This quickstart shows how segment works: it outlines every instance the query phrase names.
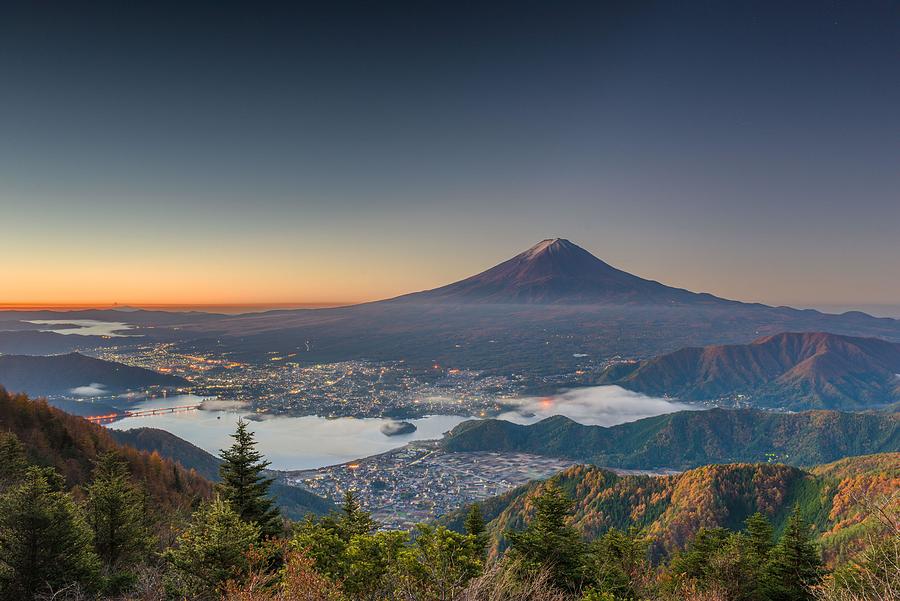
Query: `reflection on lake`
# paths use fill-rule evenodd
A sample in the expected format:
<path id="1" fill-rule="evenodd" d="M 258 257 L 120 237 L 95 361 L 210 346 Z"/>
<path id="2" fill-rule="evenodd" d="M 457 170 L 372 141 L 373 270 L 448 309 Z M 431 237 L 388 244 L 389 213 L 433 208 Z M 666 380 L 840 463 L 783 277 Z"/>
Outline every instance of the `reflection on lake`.
<path id="1" fill-rule="evenodd" d="M 54 328 L 44 328 L 39 330 L 43 332 L 50 332 L 65 335 L 100 336 L 117 337 L 131 336 L 120 332 L 132 329 L 132 325 L 122 322 L 114 322 L 94 320 L 84 320 L 60 319 L 58 320 L 27 320 L 28 323 L 39 325 L 57 326 Z"/>
<path id="2" fill-rule="evenodd" d="M 375 418 L 358 419 L 349 417 L 330 419 L 313 416 L 295 417 L 274 417 L 260 421 L 250 421 L 250 429 L 255 432 L 259 448 L 275 469 L 306 469 L 336 464 L 387 451 L 404 445 L 411 441 L 440 438 L 444 432 L 469 418 L 439 415 L 409 421 L 418 427 L 413 433 L 388 437 L 380 431 L 381 427 L 392 420 Z M 248 413 L 230 409 L 222 409 L 126 418 L 113 423 L 108 426 L 117 429 L 148 427 L 165 430 L 213 454 L 232 443 L 229 435 L 233 433 L 238 417 L 247 417 Z M 153 399 L 130 406 L 134 410 L 181 406 L 199 403 L 203 398 L 193 395 L 179 395 L 166 398 Z"/>

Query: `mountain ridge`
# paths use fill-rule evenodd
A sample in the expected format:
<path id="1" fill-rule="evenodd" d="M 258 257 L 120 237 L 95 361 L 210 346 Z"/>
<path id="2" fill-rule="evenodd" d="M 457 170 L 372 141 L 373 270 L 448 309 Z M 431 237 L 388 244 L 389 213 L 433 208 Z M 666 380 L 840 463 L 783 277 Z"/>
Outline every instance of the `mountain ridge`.
<path id="1" fill-rule="evenodd" d="M 862 409 L 877 405 L 887 405 L 900 400 L 900 344 L 879 339 L 845 336 L 824 332 L 787 332 L 759 338 L 746 345 L 716 345 L 686 348 L 636 363 L 614 365 L 601 374 L 596 383 L 618 385 L 631 390 L 651 395 L 667 395 L 686 400 L 711 400 L 739 395 L 751 398 L 755 405 L 796 409 Z"/>
<path id="2" fill-rule="evenodd" d="M 801 466 L 827 463 L 847 456 L 900 451 L 900 414 L 848 413 L 821 410 L 798 413 L 780 413 L 755 409 L 712 409 L 703 411 L 680 411 L 608 427 L 583 425 L 562 416 L 555 416 L 530 425 L 520 425 L 497 419 L 467 421 L 453 428 L 441 442 L 447 451 L 493 451 L 522 452 L 565 458 L 605 467 L 629 469 L 690 469 L 710 463 L 756 462 L 774 460 Z"/>
<path id="3" fill-rule="evenodd" d="M 72 395 L 72 389 L 97 383 L 105 385 L 104 394 L 113 394 L 150 386 L 180 387 L 189 385 L 188 381 L 180 377 L 92 357 L 76 352 L 54 355 L 0 355 L 0 384 L 7 389 L 27 393 L 32 396 Z"/>
<path id="4" fill-rule="evenodd" d="M 771 520 L 777 532 L 782 529 L 792 509 L 796 505 L 812 528 L 827 560 L 836 561 L 851 555 L 867 542 L 869 535 L 881 535 L 882 530 L 864 500 L 880 495 L 889 496 L 900 487 L 900 453 L 885 453 L 848 458 L 804 470 L 783 464 L 755 463 L 711 464 L 668 476 L 622 475 L 594 466 L 574 466 L 551 478 L 573 501 L 572 525 L 592 539 L 615 527 L 622 530 L 637 526 L 651 540 L 651 555 L 660 559 L 684 547 L 700 528 L 741 529 L 745 518 L 759 510 Z M 519 529 L 534 510 L 533 500 L 545 486 L 547 482 L 535 481 L 480 503 L 495 552 L 505 546 L 504 533 L 511 529 Z M 440 521 L 455 529 L 462 530 L 466 512 L 461 510 L 443 517 Z M 891 507 L 898 507 L 900 500 L 895 497 Z"/>

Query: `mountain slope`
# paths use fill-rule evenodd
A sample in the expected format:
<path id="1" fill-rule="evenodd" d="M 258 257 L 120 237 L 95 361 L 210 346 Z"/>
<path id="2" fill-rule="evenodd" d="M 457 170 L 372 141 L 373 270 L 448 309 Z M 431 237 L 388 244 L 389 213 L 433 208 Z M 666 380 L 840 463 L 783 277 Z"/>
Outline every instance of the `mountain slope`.
<path id="1" fill-rule="evenodd" d="M 278 311 L 227 317 L 182 326 L 177 332 L 185 348 L 202 349 L 225 343 L 239 360 L 261 361 L 271 352 L 294 354 L 297 361 L 318 363 L 360 359 L 383 361 L 403 360 L 413 368 L 437 364 L 502 374 L 514 371 L 536 379 L 545 374 L 573 373 L 583 367 L 585 355 L 596 361 L 613 356 L 648 357 L 690 346 L 748 342 L 760 336 L 786 331 L 827 331 L 845 335 L 876 336 L 900 342 L 900 321 L 876 318 L 859 313 L 828 315 L 813 311 L 729 301 L 668 286 L 617 270 L 571 242 L 555 239 L 546 241 L 480 274 L 442 287 L 386 300 L 345 307 Z M 564 384 L 587 383 L 573 377 Z"/>
<path id="2" fill-rule="evenodd" d="M 737 464 L 704 466 L 677 475 L 660 477 L 633 475 L 623 476 L 596 467 L 576 466 L 559 474 L 555 480 L 574 502 L 573 524 L 591 539 L 612 528 L 626 529 L 633 526 L 643 529 L 651 537 L 653 554 L 658 558 L 680 548 L 702 527 L 739 529 L 747 517 L 758 510 L 767 515 L 779 531 L 796 503 L 805 517 L 813 525 L 819 542 L 829 559 L 846 556 L 864 542 L 867 533 L 876 532 L 877 524 L 865 506 L 866 499 L 890 495 L 900 490 L 900 454 L 893 453 L 845 459 L 836 464 L 819 466 L 809 471 L 778 464 Z M 520 528 L 533 510 L 531 500 L 546 484 L 542 482 L 534 482 L 481 504 L 496 544 L 503 545 L 502 532 Z M 443 522 L 460 529 L 465 516 L 462 511 L 445 517 Z M 900 508 L 900 497 L 893 506 Z"/>
<path id="3" fill-rule="evenodd" d="M 610 427 L 582 425 L 558 415 L 526 427 L 501 420 L 466 421 L 449 432 L 442 444 L 448 451 L 517 451 L 567 458 L 602 466 L 633 469 L 673 468 L 688 469 L 711 463 L 766 461 L 773 458 L 795 465 L 812 465 L 854 455 L 900 451 L 900 414 L 867 414 L 815 411 L 793 414 L 746 409 L 734 410 L 714 409 L 706 411 L 686 411 L 652 417 Z"/>
<path id="4" fill-rule="evenodd" d="M 644 279 L 614 268 L 568 240 L 556 238 L 544 240 L 522 253 L 486 271 L 458 282 L 432 290 L 406 295 L 393 301 L 433 303 L 550 304 L 558 303 L 579 304 L 658 304 L 727 303 L 724 299 L 666 286 L 658 282 Z"/>
<path id="5" fill-rule="evenodd" d="M 103 394 L 117 394 L 122 392 L 154 386 L 178 387 L 189 385 L 187 381 L 179 377 L 86 356 L 78 353 L 51 356 L 5 355 L 0 356 L 0 384 L 8 389 L 27 393 L 34 396 L 61 395 L 72 395 L 75 388 L 95 384 L 102 384 Z"/>
<path id="6" fill-rule="evenodd" d="M 724 345 L 685 349 L 638 363 L 614 366 L 601 375 L 599 383 L 610 383 L 651 395 L 666 394 L 687 400 L 706 400 L 741 395 L 751 397 L 755 404 L 799 409 L 820 408 L 855 409 L 900 401 L 900 344 L 872 338 L 858 338 L 825 333 L 782 333 L 761 338 L 747 345 Z"/>
<path id="7" fill-rule="evenodd" d="M 55 467 L 65 478 L 68 486 L 78 486 L 88 482 L 96 459 L 105 452 L 116 451 L 128 462 L 133 477 L 142 482 L 157 506 L 167 509 L 189 508 L 198 498 L 211 496 L 212 487 L 210 482 L 195 472 L 157 454 L 144 452 L 117 443 L 105 428 L 52 407 L 42 400 L 33 400 L 22 394 L 11 395 L 0 386 L 0 431 L 12 432 L 23 444 L 30 460 L 37 464 Z"/>

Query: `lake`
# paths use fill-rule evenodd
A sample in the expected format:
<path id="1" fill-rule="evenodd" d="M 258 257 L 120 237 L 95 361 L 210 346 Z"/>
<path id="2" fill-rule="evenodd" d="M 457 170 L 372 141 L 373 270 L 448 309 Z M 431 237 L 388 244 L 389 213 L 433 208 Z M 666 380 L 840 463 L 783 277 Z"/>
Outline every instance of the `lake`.
<path id="1" fill-rule="evenodd" d="M 258 421 L 250 421 L 250 429 L 255 432 L 259 450 L 271 461 L 274 469 L 307 469 L 342 463 L 355 459 L 384 452 L 404 445 L 414 440 L 442 438 L 443 433 L 469 418 L 457 416 L 436 415 L 407 421 L 416 425 L 418 429 L 413 433 L 388 437 L 380 432 L 381 427 L 392 420 L 376 418 L 363 419 L 347 417 L 331 419 L 314 416 L 292 417 L 271 417 Z M 108 427 L 119 429 L 150 427 L 165 430 L 213 454 L 230 445 L 237 419 L 253 415 L 235 408 L 225 408 L 214 410 L 201 410 L 179 413 L 128 418 L 112 423 Z M 177 395 L 142 402 L 128 407 L 135 410 L 186 405 L 202 402 L 203 398 L 192 395 Z"/>
<path id="2" fill-rule="evenodd" d="M 393 420 L 378 418 L 340 418 L 272 416 L 250 422 L 250 429 L 255 432 L 259 448 L 276 469 L 289 470 L 308 469 L 337 464 L 388 451 L 416 440 L 441 438 L 443 433 L 471 417 L 435 415 L 417 419 L 406 420 L 418 426 L 414 433 L 387 437 L 381 431 L 381 427 Z M 581 423 L 608 426 L 675 411 L 700 408 L 666 399 L 654 398 L 627 391 L 617 386 L 599 386 L 564 391 L 552 396 L 537 398 L 523 398 L 513 402 L 519 410 L 505 413 L 498 417 L 522 424 L 532 423 L 553 415 L 565 415 Z M 209 405 L 214 408 L 180 413 L 126 418 L 108 425 L 116 429 L 148 427 L 166 430 L 213 454 L 230 444 L 237 420 L 241 417 L 255 417 L 236 403 L 210 400 Z M 147 400 L 128 406 L 133 409 L 146 409 L 199 404 L 204 399 L 194 395 L 177 395 Z"/>

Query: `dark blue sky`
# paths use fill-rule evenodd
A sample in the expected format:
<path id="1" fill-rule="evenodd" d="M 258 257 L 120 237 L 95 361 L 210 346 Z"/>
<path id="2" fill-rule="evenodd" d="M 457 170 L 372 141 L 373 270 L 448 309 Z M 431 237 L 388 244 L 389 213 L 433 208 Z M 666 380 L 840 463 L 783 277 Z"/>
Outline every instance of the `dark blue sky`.
<path id="1" fill-rule="evenodd" d="M 210 3 L 195 6 L 34 2 L 0 9 L 0 205 L 7 248 L 0 256 L 0 269 L 15 285 L 4 302 L 272 302 L 370 299 L 433 286 L 476 272 L 547 237 L 566 236 L 616 266 L 663 282 L 741 299 L 807 305 L 900 303 L 900 2 L 750 2 L 293 3 L 288 6 Z"/>

